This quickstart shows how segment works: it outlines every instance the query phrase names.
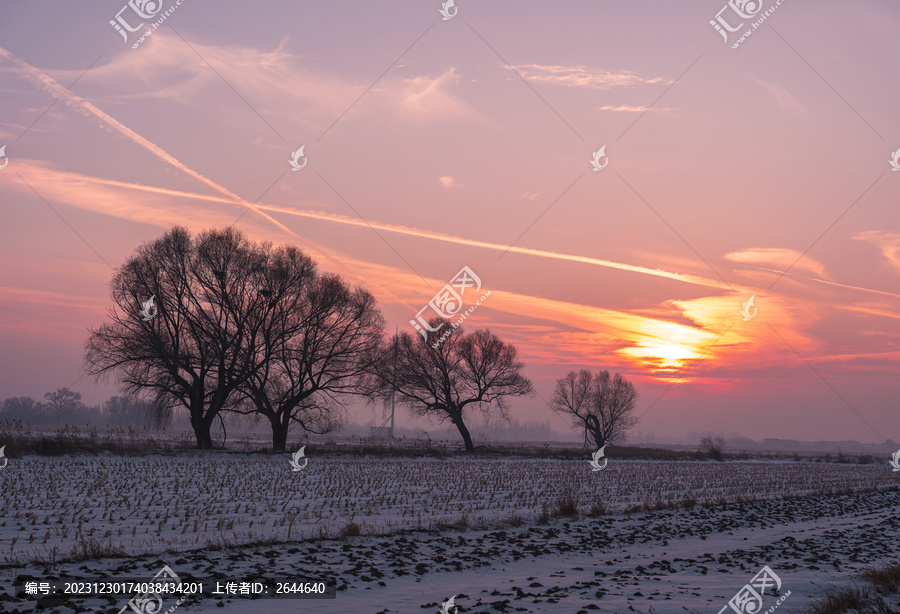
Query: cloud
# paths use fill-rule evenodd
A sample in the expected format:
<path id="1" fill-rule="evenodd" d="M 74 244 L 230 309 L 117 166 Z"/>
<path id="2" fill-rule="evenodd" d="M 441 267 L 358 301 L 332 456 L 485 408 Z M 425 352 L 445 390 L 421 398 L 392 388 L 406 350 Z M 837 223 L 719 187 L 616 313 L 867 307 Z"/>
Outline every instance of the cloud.
<path id="1" fill-rule="evenodd" d="M 900 234 L 883 231 L 863 231 L 854 236 L 854 239 L 866 241 L 871 243 L 878 247 L 882 255 L 894 269 L 900 270 Z"/>
<path id="2" fill-rule="evenodd" d="M 452 117 L 482 122 L 487 121 L 470 106 L 462 102 L 450 93 L 451 86 L 459 82 L 460 76 L 452 65 L 439 76 L 422 76 L 404 79 L 398 84 L 392 85 L 388 88 L 382 88 L 378 91 L 389 92 L 398 97 L 397 103 L 403 112 L 402 116 L 407 119 L 444 119 Z"/>
<path id="3" fill-rule="evenodd" d="M 439 181 L 441 186 L 446 189 L 450 189 L 454 188 L 461 187 L 456 181 L 454 177 L 450 176 L 440 176 Z"/>
<path id="4" fill-rule="evenodd" d="M 756 77 L 751 77 L 751 79 L 764 88 L 775 100 L 779 107 L 784 109 L 802 113 L 806 111 L 805 106 L 784 88 L 776 84 L 770 83 Z"/>
<path id="5" fill-rule="evenodd" d="M 620 112 L 642 112 L 649 111 L 652 107 L 622 105 L 616 106 L 605 105 L 597 110 L 602 110 Z M 674 109 L 662 107 L 664 108 L 655 107 L 654 111 L 670 111 Z"/>
<path id="6" fill-rule="evenodd" d="M 533 201 L 534 200 L 540 195 L 537 193 L 532 193 L 526 190 L 520 197 L 521 198 Z"/>
<path id="7" fill-rule="evenodd" d="M 824 265 L 795 250 L 780 248 L 749 248 L 744 250 L 729 253 L 724 255 L 725 259 L 735 262 L 746 264 L 774 266 L 786 271 L 790 266 L 792 270 L 804 270 L 821 278 L 827 278 Z"/>
<path id="8" fill-rule="evenodd" d="M 534 64 L 506 67 L 516 71 L 529 81 L 578 87 L 586 87 L 596 89 L 662 83 L 669 83 L 660 77 L 647 78 L 641 77 L 630 71 L 613 72 L 582 66 L 560 66 L 554 65 L 546 66 Z"/>
<path id="9" fill-rule="evenodd" d="M 108 63 L 96 66 L 84 76 L 83 81 L 106 93 L 102 98 L 113 103 L 129 103 L 133 100 L 164 99 L 189 107 L 214 104 L 218 113 L 237 113 L 244 119 L 247 113 L 258 113 L 268 121 L 299 127 L 310 132 L 321 132 L 366 89 L 366 85 L 353 83 L 334 76 L 320 73 L 305 66 L 301 57 L 287 52 L 289 41 L 285 38 L 273 51 L 237 45 L 210 45 L 194 42 L 189 46 L 174 34 L 160 28 L 140 49 L 140 53 L 124 52 L 115 56 Z M 60 81 L 72 82 L 81 71 L 54 70 L 52 74 Z"/>
<path id="10" fill-rule="evenodd" d="M 364 108 L 369 112 L 376 106 L 400 120 L 417 121 L 455 117 L 485 123 L 486 119 L 471 107 L 452 95 L 449 89 L 459 81 L 459 74 L 452 66 L 437 76 L 402 77 L 393 70 L 372 87 L 371 82 L 357 82 L 311 68 L 307 60 L 289 51 L 289 39 L 284 39 L 273 51 L 238 45 L 207 45 L 193 41 L 190 47 L 174 34 L 159 29 L 141 48 L 141 53 L 121 53 L 106 64 L 94 67 L 82 79 L 109 92 L 103 98 L 110 101 L 128 103 L 149 98 L 167 99 L 189 107 L 214 103 L 218 112 L 235 114 L 244 122 L 248 113 L 258 114 L 282 133 L 285 125 L 319 135 L 345 111 L 349 111 L 345 121 Z M 57 70 L 51 72 L 59 81 L 70 82 L 79 76 L 80 71 Z M 363 107 L 353 104 L 363 96 L 366 103 Z"/>

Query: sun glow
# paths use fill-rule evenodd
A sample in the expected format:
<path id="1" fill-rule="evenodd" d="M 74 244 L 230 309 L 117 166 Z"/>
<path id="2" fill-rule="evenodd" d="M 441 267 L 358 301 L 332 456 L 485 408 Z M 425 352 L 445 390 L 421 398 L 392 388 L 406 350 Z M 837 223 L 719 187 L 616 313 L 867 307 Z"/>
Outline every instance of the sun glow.
<path id="1" fill-rule="evenodd" d="M 641 343 L 636 347 L 623 348 L 618 351 L 643 367 L 660 374 L 669 374 L 682 370 L 687 364 L 703 355 L 695 348 L 684 344 L 672 343 L 661 340 L 650 340 Z"/>
<path id="2" fill-rule="evenodd" d="M 713 358 L 708 354 L 704 355 L 705 349 L 714 341 L 714 335 L 702 329 L 664 321 L 649 319 L 640 323 L 637 331 L 631 335 L 630 344 L 616 351 L 637 367 L 663 379 L 669 379 L 676 374 L 680 375 L 691 364 L 702 357 Z M 686 381 L 680 377 L 678 381 Z"/>

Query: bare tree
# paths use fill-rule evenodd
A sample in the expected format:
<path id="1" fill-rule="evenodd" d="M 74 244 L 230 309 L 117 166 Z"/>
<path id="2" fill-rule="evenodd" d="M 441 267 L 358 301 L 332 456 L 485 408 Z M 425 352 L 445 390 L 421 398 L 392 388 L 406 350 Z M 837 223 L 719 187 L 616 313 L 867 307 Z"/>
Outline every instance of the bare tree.
<path id="1" fill-rule="evenodd" d="M 338 274 L 316 274 L 308 257 L 298 250 L 291 248 L 268 253 L 269 266 L 261 270 L 260 285 L 268 289 L 277 308 L 257 327 L 259 368 L 241 385 L 242 392 L 250 406 L 233 410 L 239 413 L 258 412 L 268 419 L 273 430 L 273 450 L 285 450 L 290 425 L 296 422 L 305 432 L 326 433 L 341 425 L 341 412 L 350 396 L 361 392 L 360 385 L 376 359 L 383 332 L 384 321 L 373 296 L 361 288 L 352 289 Z"/>
<path id="2" fill-rule="evenodd" d="M 465 334 L 460 326 L 441 342 L 439 334 L 432 332 L 427 340 L 407 332 L 401 334 L 396 343 L 396 360 L 394 344 L 386 345 L 373 372 L 374 394 L 387 401 L 395 390 L 399 402 L 408 406 L 413 415 L 438 417 L 441 422 L 448 420 L 458 429 L 467 451 L 474 451 L 474 445 L 464 417 L 475 407 L 487 415 L 494 407 L 505 419 L 507 415 L 507 397 L 533 394 L 531 382 L 521 374 L 525 364 L 517 360 L 518 354 L 516 346 L 504 342 L 486 328 Z M 437 329 L 439 324 L 448 322 L 436 319 L 429 323 L 432 329 Z"/>
<path id="3" fill-rule="evenodd" d="M 81 400 L 81 394 L 65 387 L 53 392 L 49 392 L 44 395 L 48 402 L 49 409 L 54 412 L 57 423 L 61 423 L 65 420 L 75 418 L 78 411 L 82 407 Z"/>
<path id="4" fill-rule="evenodd" d="M 206 231 L 193 240 L 186 229 L 175 228 L 159 239 L 143 246 L 116 273 L 111 283 L 111 293 L 115 306 L 108 314 L 112 321 L 91 332 L 86 351 L 87 372 L 98 378 L 118 375 L 126 393 L 153 395 L 157 407 L 164 409 L 179 405 L 187 409 L 200 449 L 212 449 L 210 428 L 217 415 L 227 407 L 239 385 L 256 369 L 253 324 L 265 317 L 247 318 L 247 313 L 261 313 L 270 309 L 268 300 L 252 283 L 258 259 L 249 241 L 237 230 Z M 153 296 L 157 311 L 148 318 L 140 313 L 139 306 Z"/>
<path id="5" fill-rule="evenodd" d="M 637 424 L 638 418 L 634 416 L 637 393 L 633 385 L 618 374 L 611 378 L 609 371 L 599 371 L 594 375 L 588 369 L 579 372 L 571 371 L 567 376 L 558 380 L 550 405 L 552 411 L 571 417 L 574 427 L 584 430 L 598 448 L 623 441 L 628 431 Z"/>

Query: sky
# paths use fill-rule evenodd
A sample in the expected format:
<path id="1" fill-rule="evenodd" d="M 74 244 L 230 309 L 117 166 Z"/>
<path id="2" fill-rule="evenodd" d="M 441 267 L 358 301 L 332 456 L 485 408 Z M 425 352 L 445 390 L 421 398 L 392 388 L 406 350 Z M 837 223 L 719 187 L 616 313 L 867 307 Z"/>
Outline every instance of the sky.
<path id="1" fill-rule="evenodd" d="M 466 265 L 482 283 L 462 298 L 467 308 L 483 297 L 463 327 L 490 329 L 517 347 L 537 394 L 510 403 L 518 420 L 546 420 L 562 431 L 568 424 L 546 408 L 557 379 L 583 367 L 621 373 L 638 388 L 639 431 L 674 437 L 699 432 L 738 433 L 751 438 L 898 440 L 900 261 L 900 175 L 890 164 L 900 145 L 896 67 L 900 6 L 888 0 L 852 7 L 833 1 L 732 2 L 458 2 L 441 13 L 441 2 L 234 2 L 106 0 L 89 4 L 2 3 L 0 10 L 0 182 L 0 397 L 33 396 L 68 385 L 94 404 L 115 393 L 114 383 L 96 383 L 82 373 L 87 331 L 106 322 L 111 274 L 140 245 L 181 224 L 194 232 L 233 224 L 254 239 L 301 246 L 325 269 L 371 290 L 392 329 L 416 332 L 409 321 Z M 380 408 L 361 407 L 352 416 L 380 421 Z M 730 26 L 727 41 L 709 22 Z M 135 33 L 116 31 L 116 16 Z M 414 424 L 401 410 L 399 423 Z"/>

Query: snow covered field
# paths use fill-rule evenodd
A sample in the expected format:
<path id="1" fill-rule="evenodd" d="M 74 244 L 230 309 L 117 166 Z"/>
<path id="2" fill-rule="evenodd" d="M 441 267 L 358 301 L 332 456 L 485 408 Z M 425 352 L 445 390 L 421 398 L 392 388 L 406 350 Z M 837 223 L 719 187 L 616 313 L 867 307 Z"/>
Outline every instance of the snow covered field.
<path id="1" fill-rule="evenodd" d="M 299 601 L 235 599 L 221 602 L 231 612 L 434 612 L 453 594 L 461 612 L 716 612 L 766 564 L 776 572 L 791 593 L 779 611 L 797 611 L 827 586 L 847 584 L 852 570 L 897 559 L 900 548 L 900 481 L 888 466 L 793 462 L 612 462 L 601 472 L 592 472 L 587 462 L 529 459 L 375 459 L 311 458 L 303 471 L 291 472 L 288 456 L 189 454 L 179 456 L 40 458 L 15 459 L 0 473 L 3 512 L 0 529 L 5 586 L 16 573 L 48 578 L 40 563 L 96 550 L 120 551 L 121 558 L 61 563 L 54 570 L 55 577 L 151 577 L 165 564 L 206 581 L 305 576 L 334 578 L 341 589 L 334 600 Z M 52 610 L 117 612 L 128 600 L 77 599 Z M 570 497 L 583 518 L 560 517 L 538 524 L 542 512 L 552 513 Z M 214 611 L 220 600 L 208 596 L 180 606 L 183 611 Z M 5 611 L 33 612 L 34 600 L 0 604 Z M 604 506 L 608 513 L 593 519 L 582 516 Z"/>

